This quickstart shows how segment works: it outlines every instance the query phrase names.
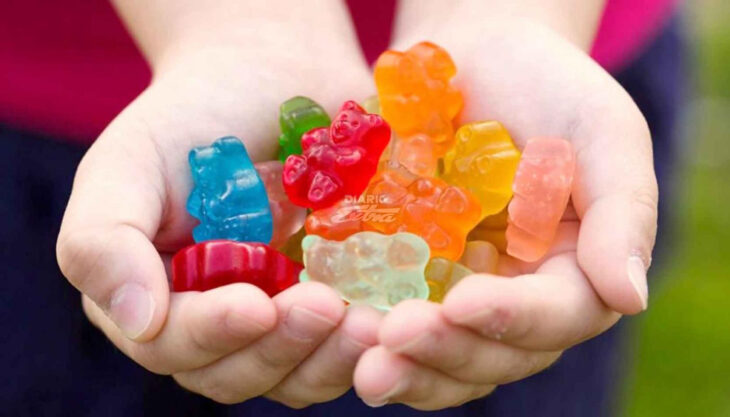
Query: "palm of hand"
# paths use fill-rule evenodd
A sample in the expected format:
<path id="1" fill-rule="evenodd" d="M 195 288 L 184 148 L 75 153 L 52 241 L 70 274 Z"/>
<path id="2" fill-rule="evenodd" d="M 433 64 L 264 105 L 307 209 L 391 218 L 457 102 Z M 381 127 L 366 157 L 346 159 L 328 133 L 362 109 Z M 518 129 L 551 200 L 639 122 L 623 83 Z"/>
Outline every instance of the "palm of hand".
<path id="1" fill-rule="evenodd" d="M 631 99 L 617 83 L 582 52 L 549 30 L 537 26 L 506 29 L 492 36 L 463 29 L 464 33 L 438 33 L 432 38 L 451 52 L 460 69 L 455 81 L 465 96 L 465 107 L 460 116 L 460 123 L 496 119 L 504 124 L 520 149 L 530 137 L 549 136 L 567 138 L 576 149 L 577 167 L 571 205 L 566 211 L 551 249 L 543 259 L 531 264 L 506 256 L 499 262 L 499 277 L 472 276 L 463 280 L 448 294 L 442 305 L 416 301 L 400 303 L 385 319 L 379 330 L 379 345 L 365 352 L 356 369 L 355 386 L 359 395 L 374 406 L 397 401 L 422 409 L 436 409 L 456 405 L 488 393 L 497 385 L 521 379 L 543 369 L 558 358 L 562 350 L 605 331 L 619 319 L 621 313 L 637 313 L 646 307 L 646 288 L 639 278 L 649 263 L 656 225 L 656 184 L 652 168 L 650 138 L 645 121 Z M 415 39 L 403 41 L 399 48 L 409 46 Z"/>
<path id="2" fill-rule="evenodd" d="M 374 342 L 380 315 L 369 309 L 345 309 L 339 297 L 329 288 L 317 283 L 301 284 L 271 299 L 256 287 L 241 283 L 202 293 L 169 293 L 166 271 L 171 254 L 189 242 L 194 221 L 185 210 L 186 198 L 192 186 L 186 153 L 193 147 L 207 145 L 220 136 L 235 135 L 243 139 L 254 160 L 273 159 L 276 146 L 278 104 L 298 93 L 315 97 L 331 111 L 348 98 L 368 96 L 367 68 L 349 64 L 347 72 L 328 61 L 328 68 L 292 69 L 289 57 L 267 57 L 273 68 L 283 68 L 282 73 L 274 74 L 233 53 L 212 50 L 159 70 L 151 86 L 106 129 L 81 162 L 59 241 L 59 261 L 66 276 L 84 292 L 84 308 L 89 318 L 127 355 L 153 372 L 171 374 L 183 386 L 226 404 L 264 395 L 295 407 L 338 397 L 350 387 L 352 374 L 358 356 Z"/>

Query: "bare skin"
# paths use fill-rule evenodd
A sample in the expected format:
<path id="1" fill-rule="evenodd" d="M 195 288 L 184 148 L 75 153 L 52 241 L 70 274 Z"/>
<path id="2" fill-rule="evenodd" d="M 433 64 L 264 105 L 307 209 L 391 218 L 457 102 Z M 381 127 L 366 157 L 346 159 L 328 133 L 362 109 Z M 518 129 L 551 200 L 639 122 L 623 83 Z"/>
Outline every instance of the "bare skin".
<path id="1" fill-rule="evenodd" d="M 330 288 L 314 283 L 299 284 L 271 299 L 252 285 L 238 284 L 203 293 L 169 293 L 166 269 L 171 254 L 188 242 L 193 224 L 183 206 L 191 186 L 186 157 L 190 148 L 233 133 L 243 139 L 255 160 L 273 159 L 278 128 L 272 110 L 291 95 L 311 95 L 331 112 L 346 99 L 362 99 L 373 93 L 372 83 L 342 1 L 287 2 L 261 9 L 260 2 L 225 1 L 119 0 L 116 5 L 154 69 L 153 83 L 111 123 L 80 163 L 58 242 L 58 261 L 67 279 L 83 293 L 83 306 L 89 318 L 130 358 L 153 372 L 172 375 L 182 386 L 220 402 L 233 403 L 262 395 L 293 407 L 332 400 L 354 385 L 361 398 L 373 405 L 396 401 L 427 410 L 447 407 L 487 394 L 498 384 L 523 378 L 548 366 L 566 348 L 608 329 L 623 314 L 634 314 L 647 307 L 645 268 L 649 264 L 656 224 L 656 185 L 652 168 L 650 137 L 643 117 L 620 86 L 585 55 L 601 5 L 574 10 L 576 24 L 536 2 L 495 14 L 500 19 L 473 21 L 488 3 L 455 2 L 452 11 L 439 11 L 435 1 L 429 10 L 445 18 L 438 20 L 408 10 L 408 2 L 401 3 L 394 45 L 401 49 L 423 39 L 434 40 L 451 52 L 460 69 L 457 82 L 468 97 L 461 121 L 495 119 L 503 122 L 521 146 L 530 136 L 555 135 L 571 140 L 578 152 L 577 182 L 573 191 L 574 212 L 567 213 L 554 249 L 543 261 L 529 266 L 508 258 L 501 262 L 500 273 L 517 279 L 470 277 L 454 289 L 442 305 L 415 301 L 402 303 L 385 317 L 367 308 L 347 308 Z M 449 343 L 428 343 L 442 338 Z"/>

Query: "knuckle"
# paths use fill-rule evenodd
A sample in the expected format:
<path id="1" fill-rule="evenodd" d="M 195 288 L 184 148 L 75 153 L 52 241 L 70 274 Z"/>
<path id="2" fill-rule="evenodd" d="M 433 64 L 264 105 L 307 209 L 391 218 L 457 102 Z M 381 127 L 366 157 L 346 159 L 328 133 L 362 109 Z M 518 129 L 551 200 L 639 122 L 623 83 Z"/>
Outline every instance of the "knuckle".
<path id="1" fill-rule="evenodd" d="M 320 371 L 316 371 L 312 372 L 302 372 L 300 377 L 302 386 L 310 387 L 315 390 L 323 392 L 338 388 L 343 385 L 336 376 Z"/>
<path id="2" fill-rule="evenodd" d="M 658 206 L 658 192 L 655 181 L 638 188 L 632 193 L 632 201 L 653 218 L 656 217 Z"/>
<path id="3" fill-rule="evenodd" d="M 242 402 L 251 398 L 233 387 L 228 383 L 220 379 L 213 376 L 201 376 L 198 382 L 198 386 L 192 390 L 218 403 L 229 405 Z"/>
<path id="4" fill-rule="evenodd" d="M 276 348 L 272 349 L 258 344 L 255 350 L 256 362 L 263 372 L 267 372 L 268 373 L 283 369 L 289 369 L 295 364 L 294 359 L 285 355 L 281 354 L 281 350 Z"/>

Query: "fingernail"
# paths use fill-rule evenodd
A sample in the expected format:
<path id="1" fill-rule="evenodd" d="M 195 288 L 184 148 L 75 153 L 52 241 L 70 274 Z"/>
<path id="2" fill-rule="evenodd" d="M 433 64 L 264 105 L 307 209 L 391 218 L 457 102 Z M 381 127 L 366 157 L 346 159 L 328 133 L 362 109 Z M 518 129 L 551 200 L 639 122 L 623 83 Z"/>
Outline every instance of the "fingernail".
<path id="1" fill-rule="evenodd" d="M 115 291 L 111 299 L 108 315 L 128 339 L 135 339 L 145 332 L 152 320 L 155 308 L 155 302 L 150 293 L 141 285 L 134 283 L 127 283 Z"/>
<path id="2" fill-rule="evenodd" d="M 628 260 L 628 265 L 627 267 L 629 279 L 642 305 L 642 310 L 646 310 L 648 306 L 648 288 L 646 267 L 645 264 L 641 258 L 637 256 L 631 256 Z"/>
<path id="3" fill-rule="evenodd" d="M 329 331 L 335 327 L 337 323 L 324 316 L 302 307 L 298 306 L 294 306 L 289 311 L 285 320 L 285 324 L 291 334 L 300 339 L 306 340 L 315 338 L 325 332 Z"/>
<path id="4" fill-rule="evenodd" d="M 405 381 L 401 380 L 396 385 L 383 395 L 377 399 L 371 400 L 361 399 L 365 404 L 373 408 L 381 407 L 389 403 L 390 399 L 396 396 L 401 394 L 405 389 L 407 385 Z"/>

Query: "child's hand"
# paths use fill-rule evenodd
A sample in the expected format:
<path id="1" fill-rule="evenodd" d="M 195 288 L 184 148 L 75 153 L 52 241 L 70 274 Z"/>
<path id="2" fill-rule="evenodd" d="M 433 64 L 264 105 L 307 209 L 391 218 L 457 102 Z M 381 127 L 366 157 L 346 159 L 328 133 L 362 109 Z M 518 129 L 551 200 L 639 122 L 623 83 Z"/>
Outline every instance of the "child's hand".
<path id="1" fill-rule="evenodd" d="M 456 12 L 441 14 L 457 21 L 440 32 L 402 30 L 396 47 L 401 50 L 422 39 L 430 39 L 450 50 L 459 68 L 458 83 L 466 96 L 462 122 L 489 119 L 502 121 L 521 148 L 530 136 L 556 136 L 571 140 L 577 153 L 577 169 L 571 208 L 567 211 L 552 251 L 540 262 L 530 265 L 504 257 L 500 273 L 514 278 L 475 276 L 465 279 L 448 294 L 443 305 L 411 300 L 398 305 L 385 319 L 379 331 L 380 346 L 369 349 L 357 365 L 354 381 L 358 394 L 369 403 L 401 402 L 420 409 L 438 409 L 457 405 L 489 393 L 496 385 L 518 380 L 546 368 L 559 357 L 562 350 L 607 330 L 624 314 L 636 314 L 647 307 L 646 268 L 650 262 L 656 229 L 657 189 L 653 168 L 650 136 L 645 120 L 626 92 L 586 54 L 551 29 L 529 20 L 476 21 L 472 26 Z"/>
<path id="2" fill-rule="evenodd" d="M 303 20 L 283 24 L 271 15 L 277 7 L 260 11 L 262 23 L 253 18 L 258 2 L 181 3 L 172 9 L 182 15 L 182 33 L 153 29 L 171 15 L 156 2 L 126 0 L 119 5 L 125 15 L 134 14 L 133 6 L 140 16 L 127 16 L 134 33 L 153 31 L 140 42 L 153 63 L 155 75 L 151 86 L 107 128 L 80 164 L 58 242 L 58 260 L 64 274 L 84 295 L 84 308 L 89 318 L 129 357 L 153 372 L 173 375 L 182 386 L 226 404 L 262 395 L 295 407 L 333 399 L 349 389 L 355 364 L 361 352 L 375 343 L 380 315 L 369 309 L 346 309 L 334 290 L 315 282 L 296 286 L 271 299 L 255 286 L 238 284 L 202 293 L 170 293 L 166 271 L 172 253 L 189 242 L 194 220 L 185 212 L 185 201 L 192 186 L 186 153 L 194 146 L 207 145 L 220 136 L 235 135 L 243 139 L 255 160 L 275 158 L 278 104 L 298 94 L 311 96 L 333 111 L 346 99 L 368 97 L 371 79 L 362 60 L 343 5 L 338 2 L 323 2 L 329 12 L 317 11 L 313 4 L 288 3 L 289 11 Z M 220 14 L 198 33 L 190 20 L 219 10 Z M 327 28 L 333 19 L 341 19 L 342 27 L 335 30 Z M 307 23 L 307 13 L 314 13 L 318 26 Z M 200 5 L 204 10 L 185 13 L 179 10 Z M 233 19 L 242 8 L 246 18 Z M 137 24 L 136 18 L 152 20 Z"/>

